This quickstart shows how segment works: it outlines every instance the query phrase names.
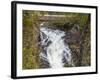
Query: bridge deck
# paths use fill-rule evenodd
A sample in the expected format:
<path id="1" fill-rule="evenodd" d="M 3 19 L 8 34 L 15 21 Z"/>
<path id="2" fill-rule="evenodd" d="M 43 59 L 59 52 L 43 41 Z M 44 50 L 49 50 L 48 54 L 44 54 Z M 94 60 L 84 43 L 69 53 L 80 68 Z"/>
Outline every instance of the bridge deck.
<path id="1" fill-rule="evenodd" d="M 73 17 L 71 16 L 59 15 L 45 15 L 47 16 L 43 16 L 39 18 L 39 21 L 48 21 L 61 20 L 65 20 Z"/>

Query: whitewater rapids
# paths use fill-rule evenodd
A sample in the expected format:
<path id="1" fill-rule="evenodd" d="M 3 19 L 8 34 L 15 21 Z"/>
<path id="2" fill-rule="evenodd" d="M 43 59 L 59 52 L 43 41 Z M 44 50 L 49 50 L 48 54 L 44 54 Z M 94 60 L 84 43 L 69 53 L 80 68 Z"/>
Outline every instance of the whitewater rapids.
<path id="1" fill-rule="evenodd" d="M 40 54 L 40 58 L 48 62 L 50 67 L 53 68 L 63 68 L 65 63 L 65 62 L 70 63 L 71 63 L 71 51 L 67 43 L 64 42 L 64 38 L 65 40 L 64 36 L 66 35 L 64 31 L 58 30 L 56 28 L 56 30 L 44 27 L 41 27 L 40 30 L 40 40 L 41 38 L 40 42 L 42 49 L 41 53 Z"/>

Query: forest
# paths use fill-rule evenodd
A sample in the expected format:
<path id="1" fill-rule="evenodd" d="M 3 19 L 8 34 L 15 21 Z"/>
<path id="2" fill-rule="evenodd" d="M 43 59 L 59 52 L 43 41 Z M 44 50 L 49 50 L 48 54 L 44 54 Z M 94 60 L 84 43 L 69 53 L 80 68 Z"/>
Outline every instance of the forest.
<path id="1" fill-rule="evenodd" d="M 50 68 L 50 64 L 44 60 L 40 58 L 40 54 L 43 50 L 45 48 L 42 48 L 40 42 L 39 44 L 40 38 L 40 28 L 43 27 L 49 28 L 53 30 L 58 30 L 63 31 L 67 34 L 64 37 L 65 46 L 66 45 L 68 45 L 70 49 L 71 53 L 71 63 L 75 64 L 74 65 L 74 66 L 70 64 L 64 60 L 64 64 L 63 66 L 67 68 L 68 67 L 73 67 L 90 66 L 91 64 L 91 31 L 91 24 L 90 26 L 91 21 L 90 17 L 91 15 L 87 13 L 79 13 L 65 12 L 43 11 L 24 10 L 23 10 L 22 17 L 23 17 L 22 21 L 23 21 L 23 39 L 22 61 L 22 68 L 25 69 L 37 69 L 46 68 Z M 61 48 L 62 50 L 62 45 Z"/>

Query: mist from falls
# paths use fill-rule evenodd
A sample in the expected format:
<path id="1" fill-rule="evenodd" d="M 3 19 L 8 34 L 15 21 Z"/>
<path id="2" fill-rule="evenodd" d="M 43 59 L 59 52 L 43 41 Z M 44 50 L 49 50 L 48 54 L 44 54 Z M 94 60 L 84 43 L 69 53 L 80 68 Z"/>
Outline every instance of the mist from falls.
<path id="1" fill-rule="evenodd" d="M 60 68 L 64 67 L 64 65 L 67 61 L 67 63 L 71 63 L 71 51 L 67 43 L 65 44 L 64 40 L 64 36 L 66 35 L 64 31 L 58 30 L 56 28 L 56 30 L 44 27 L 41 27 L 40 30 L 40 42 L 42 49 L 41 53 L 40 54 L 40 58 L 43 59 L 43 60 L 48 62 L 50 67 L 53 68 Z"/>

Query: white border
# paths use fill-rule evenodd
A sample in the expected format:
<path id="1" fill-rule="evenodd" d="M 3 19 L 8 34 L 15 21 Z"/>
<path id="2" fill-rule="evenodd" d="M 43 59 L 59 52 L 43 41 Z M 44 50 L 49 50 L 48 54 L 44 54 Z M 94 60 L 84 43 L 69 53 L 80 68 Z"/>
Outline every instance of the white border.
<path id="1" fill-rule="evenodd" d="M 96 20 L 95 15 L 96 11 L 97 10 L 88 8 L 84 8 L 80 7 L 82 8 L 66 7 L 51 6 L 41 5 L 35 5 L 17 4 L 17 75 L 18 77 L 23 76 L 33 76 L 42 75 L 57 74 L 71 73 L 75 73 L 88 72 L 95 72 L 96 64 L 96 55 L 95 57 L 96 53 L 94 52 L 96 52 L 95 48 L 96 46 L 95 41 L 96 43 L 95 39 L 96 41 L 95 37 L 96 39 L 95 34 L 96 28 L 95 24 L 96 26 L 95 20 L 96 22 L 95 18 Z M 22 10 L 32 10 L 45 11 L 49 11 L 64 12 L 69 12 L 84 13 L 90 13 L 91 15 L 91 66 L 89 67 L 78 67 L 70 68 L 54 69 L 40 69 L 26 70 L 22 70 Z"/>

